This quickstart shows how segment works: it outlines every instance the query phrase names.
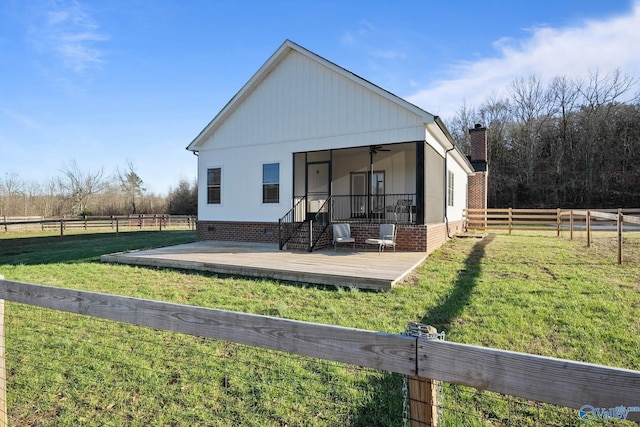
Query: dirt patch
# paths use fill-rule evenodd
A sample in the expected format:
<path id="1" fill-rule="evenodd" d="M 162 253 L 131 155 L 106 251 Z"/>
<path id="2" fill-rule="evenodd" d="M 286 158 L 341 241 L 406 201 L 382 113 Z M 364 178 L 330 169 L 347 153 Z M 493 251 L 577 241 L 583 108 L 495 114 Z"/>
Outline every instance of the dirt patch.
<path id="1" fill-rule="evenodd" d="M 548 268 L 544 266 L 543 266 L 540 268 L 542 272 L 548 275 L 554 280 L 558 280 L 557 276 Z"/>

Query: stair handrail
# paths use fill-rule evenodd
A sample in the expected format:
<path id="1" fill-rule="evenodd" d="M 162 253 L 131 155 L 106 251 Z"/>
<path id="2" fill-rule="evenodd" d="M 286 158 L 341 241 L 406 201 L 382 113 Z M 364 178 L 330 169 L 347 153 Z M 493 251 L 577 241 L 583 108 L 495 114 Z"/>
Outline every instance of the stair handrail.
<path id="1" fill-rule="evenodd" d="M 278 223 L 279 245 L 279 250 L 282 250 L 284 246 L 301 226 L 305 221 L 296 221 L 296 211 L 302 203 L 306 203 L 306 196 L 302 196 L 284 216 L 280 218 Z M 293 227 L 286 227 L 287 224 L 296 224 L 297 222 L 297 226 Z"/>
<path id="2" fill-rule="evenodd" d="M 309 226 L 309 252 L 312 252 L 315 247 L 322 236 L 328 227 L 331 221 L 331 214 L 330 209 L 333 196 L 330 195 L 319 208 L 315 215 L 311 218 Z M 313 224 L 320 224 L 322 230 L 314 237 L 313 230 Z M 325 206 L 329 206 L 329 208 L 323 213 Z M 327 215 L 320 215 L 324 213 Z"/>

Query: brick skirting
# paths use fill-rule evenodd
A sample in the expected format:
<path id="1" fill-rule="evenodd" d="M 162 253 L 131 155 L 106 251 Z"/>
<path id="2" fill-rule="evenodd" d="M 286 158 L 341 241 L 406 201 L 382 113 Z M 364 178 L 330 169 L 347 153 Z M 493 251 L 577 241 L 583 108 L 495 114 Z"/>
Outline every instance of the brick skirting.
<path id="1" fill-rule="evenodd" d="M 198 221 L 196 227 L 198 240 L 211 240 L 234 241 L 248 242 L 271 243 L 278 244 L 278 224 L 269 222 L 244 222 L 222 221 Z"/>
<path id="2" fill-rule="evenodd" d="M 253 242 L 278 244 L 278 223 L 265 222 L 201 221 L 197 221 L 197 240 L 215 240 Z M 399 224 L 396 239 L 396 250 L 402 251 L 421 252 L 431 253 L 448 240 L 445 223 L 438 224 L 416 225 Z M 350 226 L 352 235 L 356 240 L 356 247 L 363 249 L 372 247 L 364 243 L 366 239 L 378 237 L 379 229 L 379 224 L 366 224 L 352 223 Z M 332 238 L 332 230 L 330 226 L 316 248 L 319 249 L 331 246 Z M 453 236 L 463 231 L 463 221 L 454 221 L 449 223 L 449 234 Z"/>

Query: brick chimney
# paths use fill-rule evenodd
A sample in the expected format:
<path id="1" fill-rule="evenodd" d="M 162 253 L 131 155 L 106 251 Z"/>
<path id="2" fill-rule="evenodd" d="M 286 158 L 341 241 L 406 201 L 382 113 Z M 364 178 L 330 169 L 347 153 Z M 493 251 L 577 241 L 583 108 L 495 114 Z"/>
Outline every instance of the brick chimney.
<path id="1" fill-rule="evenodd" d="M 473 175 L 469 177 L 468 186 L 468 208 L 473 209 L 486 209 L 488 206 L 487 202 L 488 196 L 488 145 L 487 128 L 477 123 L 474 128 L 469 130 L 471 141 L 471 152 L 470 161 L 475 171 Z"/>
<path id="2" fill-rule="evenodd" d="M 487 128 L 482 126 L 481 124 L 476 124 L 474 128 L 469 130 L 471 142 L 471 163 L 476 171 L 487 171 L 488 145 L 487 132 Z"/>

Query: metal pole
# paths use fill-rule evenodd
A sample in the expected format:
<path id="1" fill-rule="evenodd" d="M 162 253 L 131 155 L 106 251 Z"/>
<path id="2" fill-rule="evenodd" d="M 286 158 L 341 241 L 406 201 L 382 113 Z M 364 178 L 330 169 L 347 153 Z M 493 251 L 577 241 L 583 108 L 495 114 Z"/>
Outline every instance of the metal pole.
<path id="1" fill-rule="evenodd" d="M 586 215 L 586 221 L 585 219 L 586 224 L 587 242 L 587 247 L 590 247 L 591 245 L 591 239 L 590 220 L 590 210 L 587 210 Z"/>
<path id="2" fill-rule="evenodd" d="M 623 241 L 622 237 L 623 227 L 623 216 L 622 209 L 620 208 L 618 209 L 617 228 L 618 251 L 618 264 L 622 264 L 622 247 Z"/>

